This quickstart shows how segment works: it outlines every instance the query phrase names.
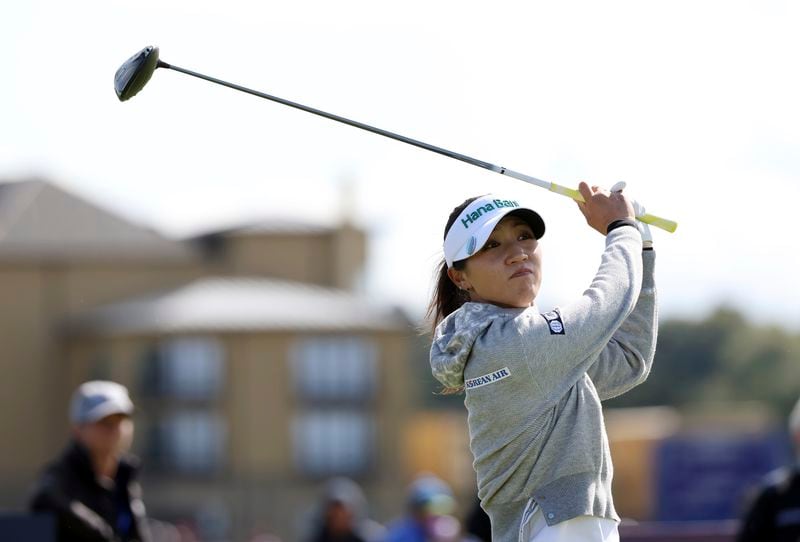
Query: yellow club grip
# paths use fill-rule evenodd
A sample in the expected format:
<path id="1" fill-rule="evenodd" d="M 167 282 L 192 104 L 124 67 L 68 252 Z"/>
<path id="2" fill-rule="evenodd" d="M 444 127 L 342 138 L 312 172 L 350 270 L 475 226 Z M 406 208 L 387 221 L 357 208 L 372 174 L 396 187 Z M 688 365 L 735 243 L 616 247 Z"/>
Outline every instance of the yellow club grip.
<path id="1" fill-rule="evenodd" d="M 649 213 L 645 213 L 644 215 L 635 217 L 640 221 L 645 223 L 662 229 L 668 232 L 673 233 L 677 230 L 677 223 L 674 221 L 656 216 Z"/>
<path id="2" fill-rule="evenodd" d="M 636 217 L 640 221 L 652 226 L 657 227 L 671 233 L 675 232 L 677 228 L 677 223 L 671 220 L 659 217 L 649 213 Z M 550 191 L 569 197 L 576 201 L 583 202 L 585 201 L 578 190 L 572 189 L 551 182 Z"/>
<path id="3" fill-rule="evenodd" d="M 580 202 L 584 202 L 584 199 L 578 190 L 573 189 L 562 186 L 555 183 L 551 183 L 550 190 L 557 193 L 571 198 L 576 201 Z"/>

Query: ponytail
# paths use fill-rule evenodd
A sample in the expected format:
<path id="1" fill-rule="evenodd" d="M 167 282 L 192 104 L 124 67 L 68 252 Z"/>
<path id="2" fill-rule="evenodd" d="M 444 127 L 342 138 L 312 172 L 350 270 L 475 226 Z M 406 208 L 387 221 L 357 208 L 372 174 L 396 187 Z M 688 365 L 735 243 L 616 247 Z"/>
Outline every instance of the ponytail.
<path id="1" fill-rule="evenodd" d="M 440 322 L 446 317 L 470 300 L 468 292 L 460 289 L 454 284 L 448 275 L 448 268 L 446 263 L 443 259 L 437 268 L 436 279 L 432 298 L 429 304 L 426 314 L 426 319 L 430 324 L 430 331 L 433 332 Z M 454 268 L 462 270 L 466 263 L 463 260 L 458 262 L 454 262 Z"/>
<path id="2" fill-rule="evenodd" d="M 452 281 L 448 275 L 448 268 L 446 262 L 443 258 L 437 268 L 433 293 L 426 312 L 426 320 L 429 324 L 431 333 L 435 330 L 439 323 L 450 314 L 454 312 L 471 299 L 468 292 L 459 289 Z M 466 207 L 480 196 L 468 199 L 454 209 L 449 216 L 444 232 L 445 239 L 450 228 L 457 218 Z M 464 269 L 466 265 L 466 260 L 453 262 L 453 267 L 458 270 Z"/>

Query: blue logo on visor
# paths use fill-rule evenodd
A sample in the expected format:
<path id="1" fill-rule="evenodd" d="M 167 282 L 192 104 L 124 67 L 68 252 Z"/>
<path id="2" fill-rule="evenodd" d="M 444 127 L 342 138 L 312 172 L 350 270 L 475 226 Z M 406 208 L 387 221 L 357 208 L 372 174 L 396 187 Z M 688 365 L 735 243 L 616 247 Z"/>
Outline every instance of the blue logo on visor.
<path id="1" fill-rule="evenodd" d="M 475 237 L 471 236 L 468 242 L 467 250 L 467 254 L 472 255 L 474 252 L 476 248 L 477 241 Z"/>

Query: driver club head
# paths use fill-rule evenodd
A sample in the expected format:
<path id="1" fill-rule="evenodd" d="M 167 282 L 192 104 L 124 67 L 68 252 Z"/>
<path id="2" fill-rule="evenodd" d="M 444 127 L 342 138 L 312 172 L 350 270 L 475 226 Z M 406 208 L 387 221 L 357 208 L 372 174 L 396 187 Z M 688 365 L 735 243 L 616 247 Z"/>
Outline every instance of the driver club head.
<path id="1" fill-rule="evenodd" d="M 159 51 L 158 47 L 148 46 L 135 54 L 122 64 L 115 74 L 114 82 L 115 91 L 120 101 L 125 101 L 136 95 L 147 83 L 155 70 L 159 65 Z"/>

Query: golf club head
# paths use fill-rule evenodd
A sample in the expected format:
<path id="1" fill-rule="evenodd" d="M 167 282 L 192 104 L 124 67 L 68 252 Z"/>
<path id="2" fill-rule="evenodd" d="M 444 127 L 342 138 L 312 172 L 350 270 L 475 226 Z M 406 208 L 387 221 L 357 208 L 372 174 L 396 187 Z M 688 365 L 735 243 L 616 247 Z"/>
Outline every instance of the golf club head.
<path id="1" fill-rule="evenodd" d="M 159 47 L 147 46 L 124 62 L 116 72 L 114 80 L 115 91 L 120 101 L 125 101 L 136 95 L 147 83 L 158 66 L 159 56 Z"/>

